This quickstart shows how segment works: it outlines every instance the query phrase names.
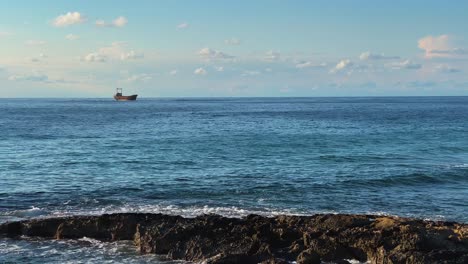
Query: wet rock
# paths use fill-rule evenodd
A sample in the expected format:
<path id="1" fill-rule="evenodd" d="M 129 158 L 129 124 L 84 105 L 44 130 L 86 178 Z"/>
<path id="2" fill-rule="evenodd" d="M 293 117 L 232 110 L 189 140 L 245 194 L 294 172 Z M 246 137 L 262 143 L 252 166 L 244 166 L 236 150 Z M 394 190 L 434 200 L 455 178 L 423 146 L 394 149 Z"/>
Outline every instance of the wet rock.
<path id="1" fill-rule="evenodd" d="M 426 221 L 414 219 L 365 215 L 345 215 L 279 216 L 271 218 L 254 215 L 250 215 L 244 218 L 228 218 L 216 215 L 205 215 L 194 218 L 156 214 L 134 214 L 130 213 L 95 216 L 81 216 L 32 220 L 28 221 L 6 223 L 0 225 L 0 236 L 17 237 L 24 235 L 32 237 L 36 236 L 53 239 L 72 239 L 87 237 L 104 241 L 133 240 L 140 252 L 161 254 L 171 259 L 210 263 L 283 263 L 294 261 L 301 263 L 317 263 L 323 262 L 346 263 L 348 258 L 375 263 L 468 263 L 468 224 Z"/>

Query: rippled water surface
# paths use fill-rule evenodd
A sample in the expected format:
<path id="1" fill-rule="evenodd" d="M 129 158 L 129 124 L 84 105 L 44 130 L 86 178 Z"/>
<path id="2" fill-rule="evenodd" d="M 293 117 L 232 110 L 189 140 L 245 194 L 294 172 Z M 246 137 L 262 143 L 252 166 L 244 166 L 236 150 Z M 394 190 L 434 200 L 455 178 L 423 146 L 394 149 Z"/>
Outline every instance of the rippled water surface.
<path id="1" fill-rule="evenodd" d="M 240 216 L 252 213 L 268 215 L 281 214 L 310 214 L 320 212 L 377 213 L 468 222 L 468 97 L 402 97 L 398 98 L 299 98 L 185 99 L 142 99 L 135 102 L 116 102 L 105 99 L 0 99 L 0 222 L 38 217 L 77 214 L 96 214 L 127 211 L 159 212 L 189 216 L 207 213 L 217 213 L 230 216 Z M 0 240 L 0 255 L 10 247 L 30 247 L 37 251 L 43 242 L 52 248 L 62 246 L 49 242 Z M 75 244 L 67 244 L 72 255 Z M 4 256 L 14 256 L 14 250 Z"/>

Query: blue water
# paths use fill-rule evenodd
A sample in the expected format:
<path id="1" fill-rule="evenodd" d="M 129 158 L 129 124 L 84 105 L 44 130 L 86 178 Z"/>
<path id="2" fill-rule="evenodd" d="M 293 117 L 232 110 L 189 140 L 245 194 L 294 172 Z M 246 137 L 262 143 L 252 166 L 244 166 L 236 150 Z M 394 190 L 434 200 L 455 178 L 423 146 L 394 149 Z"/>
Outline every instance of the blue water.
<path id="1" fill-rule="evenodd" d="M 241 216 L 251 213 L 267 215 L 286 214 L 309 214 L 326 212 L 383 214 L 468 222 L 468 97 L 384 97 L 380 98 L 278 98 L 142 99 L 135 102 L 116 102 L 106 99 L 0 99 L 0 222 L 38 217 L 117 212 L 159 212 L 192 216 L 205 213 L 215 213 L 231 216 Z M 7 247 L 24 243 L 38 251 L 43 242 L 16 242 L 0 240 Z M 3 251 L 0 242 L 0 252 L 14 260 L 17 253 Z"/>

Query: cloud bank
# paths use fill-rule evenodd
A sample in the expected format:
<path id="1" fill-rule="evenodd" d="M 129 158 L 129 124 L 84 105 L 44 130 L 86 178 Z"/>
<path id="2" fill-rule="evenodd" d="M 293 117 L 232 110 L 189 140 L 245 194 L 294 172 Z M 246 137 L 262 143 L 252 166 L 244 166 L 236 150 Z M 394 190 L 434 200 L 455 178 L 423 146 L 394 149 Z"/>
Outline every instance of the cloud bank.
<path id="1" fill-rule="evenodd" d="M 426 58 L 454 58 L 459 57 L 462 55 L 468 55 L 468 50 L 464 48 L 456 47 L 454 44 L 453 37 L 446 35 L 440 35 L 438 36 L 427 36 L 422 38 L 418 40 L 418 47 L 423 50 L 424 50 Z"/>
<path id="2" fill-rule="evenodd" d="M 144 58 L 144 54 L 133 50 L 127 50 L 126 43 L 122 42 L 115 42 L 108 46 L 104 47 L 95 52 L 90 53 L 85 56 L 81 59 L 87 62 L 106 62 L 111 59 L 116 60 L 123 60 L 121 61 L 141 59 Z"/>

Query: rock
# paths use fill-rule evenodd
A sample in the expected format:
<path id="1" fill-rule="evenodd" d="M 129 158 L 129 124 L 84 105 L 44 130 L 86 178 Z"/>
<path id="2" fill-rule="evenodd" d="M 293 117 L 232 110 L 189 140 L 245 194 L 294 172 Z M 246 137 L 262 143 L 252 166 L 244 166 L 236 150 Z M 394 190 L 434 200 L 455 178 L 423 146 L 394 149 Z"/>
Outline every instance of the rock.
<path id="1" fill-rule="evenodd" d="M 377 229 L 387 230 L 393 228 L 397 227 L 397 223 L 395 219 L 390 218 L 386 217 L 380 217 L 375 220 L 374 225 Z"/>
<path id="2" fill-rule="evenodd" d="M 194 218 L 156 214 L 143 214 L 125 213 L 96 216 L 79 216 L 59 218 L 40 219 L 0 224 L 0 236 L 15 237 L 19 239 L 22 235 L 58 239 L 73 239 L 88 237 L 104 241 L 133 240 L 140 252 L 161 254 L 170 259 L 210 263 L 285 263 L 295 261 L 299 263 L 321 263 L 319 262 L 347 263 L 346 259 L 355 259 L 362 262 L 369 261 L 373 263 L 468 263 L 468 224 L 426 221 L 414 219 L 385 216 L 359 215 L 335 215 L 331 214 L 308 216 L 279 216 L 271 218 L 254 215 L 250 215 L 244 218 L 228 218 L 216 215 L 205 215 Z"/>
<path id="3" fill-rule="evenodd" d="M 343 259 L 344 260 L 339 260 L 334 263 L 335 264 L 350 264 L 352 263 L 347 260 Z"/>
<path id="4" fill-rule="evenodd" d="M 321 259 L 319 255 L 315 252 L 309 249 L 310 250 L 305 250 L 300 253 L 296 260 L 297 264 L 319 264 L 321 263 Z"/>

